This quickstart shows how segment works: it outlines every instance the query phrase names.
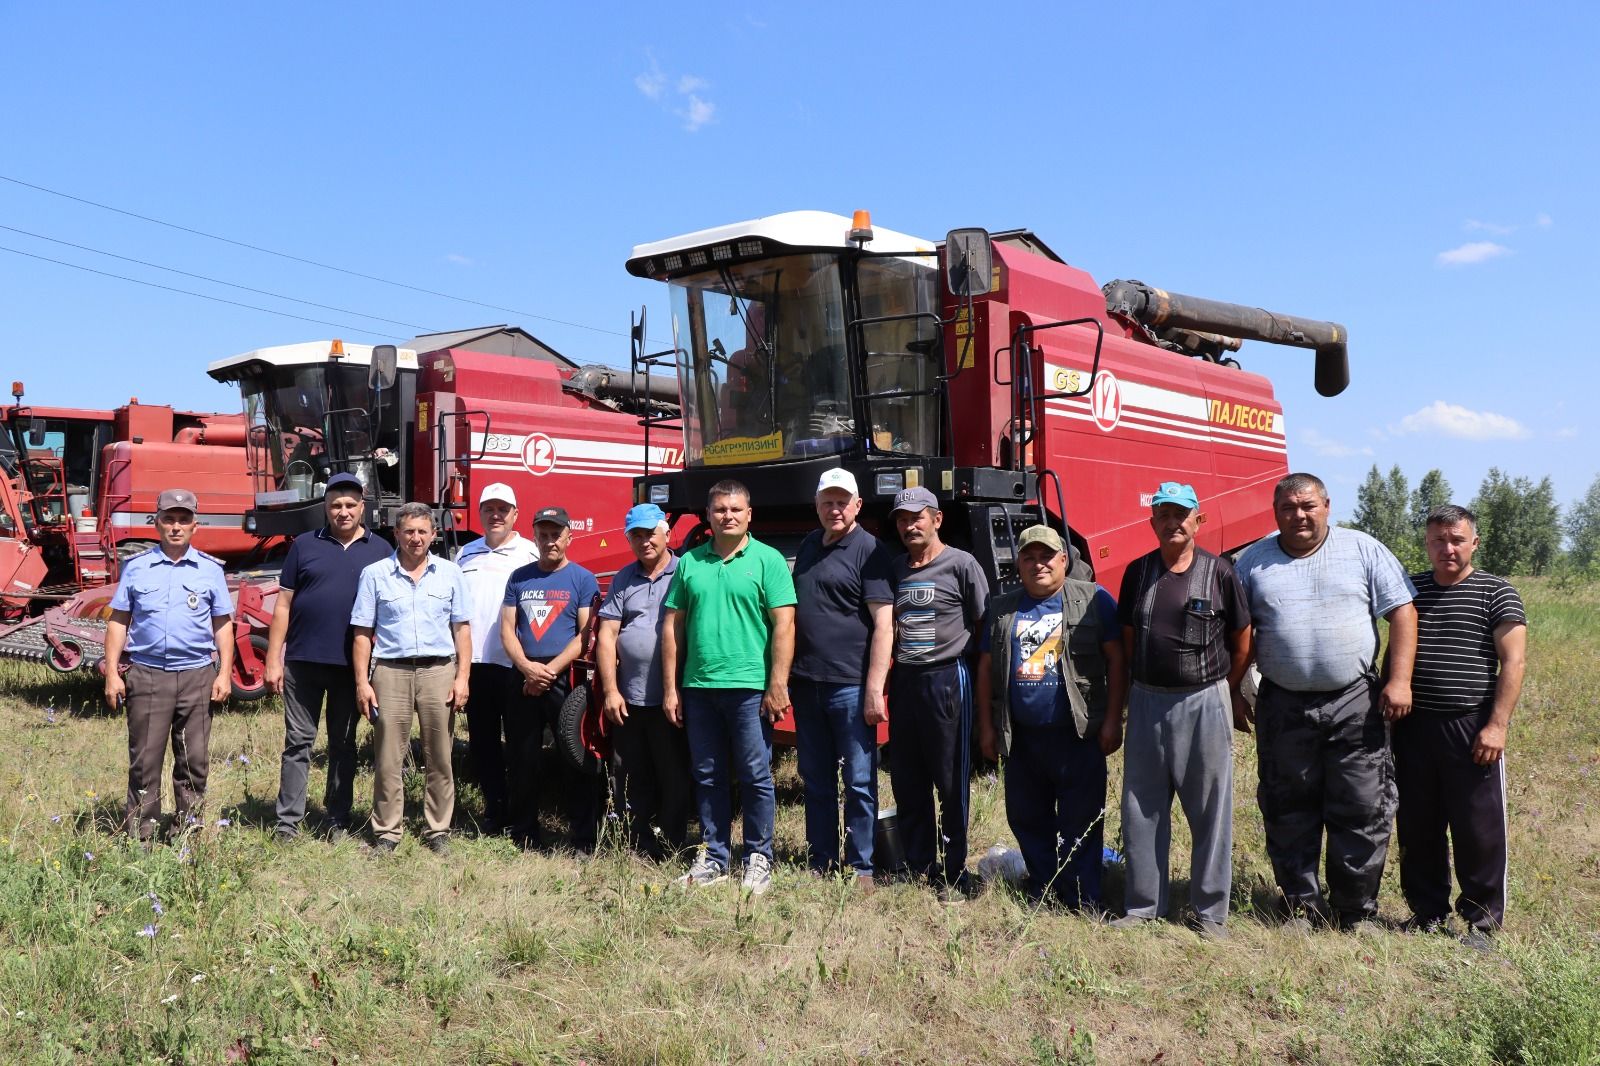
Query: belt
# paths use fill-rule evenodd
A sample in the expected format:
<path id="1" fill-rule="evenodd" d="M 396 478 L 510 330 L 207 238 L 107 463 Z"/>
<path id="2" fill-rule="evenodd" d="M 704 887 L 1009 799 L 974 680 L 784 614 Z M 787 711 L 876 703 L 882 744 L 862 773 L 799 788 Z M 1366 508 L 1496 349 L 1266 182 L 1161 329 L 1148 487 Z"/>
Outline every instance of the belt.
<path id="1" fill-rule="evenodd" d="M 1226 680 L 1226 674 L 1223 677 L 1193 685 L 1177 686 L 1161 686 L 1150 684 L 1137 680 L 1132 681 L 1134 687 L 1156 692 L 1170 694 L 1190 694 L 1206 690 L 1213 687 L 1222 681 Z"/>
<path id="2" fill-rule="evenodd" d="M 454 663 L 454 656 L 444 655 L 442 656 L 420 656 L 381 658 L 377 660 L 379 664 L 392 667 L 413 668 L 435 667 Z"/>

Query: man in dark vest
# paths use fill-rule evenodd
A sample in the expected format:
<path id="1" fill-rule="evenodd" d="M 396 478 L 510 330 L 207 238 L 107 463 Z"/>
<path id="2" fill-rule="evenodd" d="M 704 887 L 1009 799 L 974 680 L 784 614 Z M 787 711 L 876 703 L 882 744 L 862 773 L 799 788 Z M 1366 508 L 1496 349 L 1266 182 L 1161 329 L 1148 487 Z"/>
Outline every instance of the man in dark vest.
<path id="1" fill-rule="evenodd" d="M 1191 486 L 1167 481 L 1152 496 L 1151 526 L 1160 547 L 1132 563 L 1125 571 L 1119 598 L 1119 618 L 1134 681 L 1129 698 L 1121 827 L 1127 866 L 1125 916 L 1111 923 L 1115 927 L 1134 926 L 1163 917 L 1168 911 L 1168 863 L 1173 795 L 1177 795 L 1192 833 L 1190 900 L 1202 938 L 1223 939 L 1231 891 L 1232 729 L 1249 732 L 1248 708 L 1239 690 L 1251 653 L 1251 618 L 1244 590 L 1231 564 L 1195 544 L 1200 522 L 1199 500 Z M 1105 730 L 1110 751 L 1122 742 L 1120 714 L 1107 719 Z"/>
<path id="2" fill-rule="evenodd" d="M 1107 752 L 1101 727 L 1110 707 L 1118 720 L 1126 689 L 1126 675 L 1114 602 L 1107 591 L 1091 583 L 1067 579 L 1068 553 L 1059 532 L 1041 524 L 1025 530 L 1018 539 L 1018 569 L 1022 588 L 994 597 L 983 634 L 977 676 L 977 717 L 980 746 L 986 759 L 1005 758 L 1006 815 L 1028 869 L 1031 896 L 1052 892 L 1066 907 L 1097 907 L 1100 901 Z"/>

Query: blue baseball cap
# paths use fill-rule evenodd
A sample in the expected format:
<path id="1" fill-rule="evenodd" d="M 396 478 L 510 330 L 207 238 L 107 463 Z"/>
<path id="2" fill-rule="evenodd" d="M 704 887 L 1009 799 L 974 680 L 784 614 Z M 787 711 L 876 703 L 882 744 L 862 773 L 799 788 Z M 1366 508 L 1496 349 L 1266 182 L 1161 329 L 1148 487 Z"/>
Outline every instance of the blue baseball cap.
<path id="1" fill-rule="evenodd" d="M 662 522 L 666 520 L 666 514 L 658 505 L 648 503 L 633 506 L 626 512 L 624 527 L 625 532 L 637 529 L 654 529 Z"/>
<path id="2" fill-rule="evenodd" d="M 1195 491 L 1191 485 L 1175 482 L 1163 482 L 1152 497 L 1151 506 L 1155 507 L 1164 504 L 1176 504 L 1191 510 L 1198 510 L 1199 502 Z"/>

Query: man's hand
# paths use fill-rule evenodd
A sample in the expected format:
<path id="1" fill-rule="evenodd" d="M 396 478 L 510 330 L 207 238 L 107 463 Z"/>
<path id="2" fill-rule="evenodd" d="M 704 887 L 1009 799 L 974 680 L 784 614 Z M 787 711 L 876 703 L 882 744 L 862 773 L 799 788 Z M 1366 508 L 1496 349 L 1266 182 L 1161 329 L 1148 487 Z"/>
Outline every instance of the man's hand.
<path id="1" fill-rule="evenodd" d="M 1234 729 L 1245 734 L 1251 733 L 1255 717 L 1254 712 L 1240 691 L 1234 690 L 1231 695 Z"/>
<path id="2" fill-rule="evenodd" d="M 1412 702 L 1412 695 L 1409 683 L 1403 683 L 1396 680 L 1390 680 L 1381 691 L 1379 702 L 1381 712 L 1386 720 L 1395 721 L 1404 718 L 1411 712 Z"/>
<path id="3" fill-rule="evenodd" d="M 375 723 L 378 717 L 378 703 L 374 688 L 369 681 L 358 680 L 356 687 L 356 699 L 358 710 L 362 716 Z"/>
<path id="4" fill-rule="evenodd" d="M 1115 716 L 1108 714 L 1103 722 L 1099 732 L 1099 744 L 1103 755 L 1108 757 L 1121 748 L 1123 741 L 1123 730 L 1120 716 Z"/>
<path id="5" fill-rule="evenodd" d="M 670 724 L 683 729 L 683 719 L 680 694 L 675 687 L 666 687 L 663 693 L 662 710 Z"/>
<path id="6" fill-rule="evenodd" d="M 126 690 L 125 683 L 118 669 L 108 666 L 104 689 L 105 699 L 108 705 L 114 710 L 120 710 L 126 698 Z"/>
<path id="7" fill-rule="evenodd" d="M 453 681 L 450 693 L 447 699 L 447 705 L 454 711 L 463 710 L 468 703 L 470 687 L 467 675 L 458 675 Z"/>
<path id="8" fill-rule="evenodd" d="M 977 723 L 979 746 L 983 758 L 989 762 L 998 762 L 998 749 L 997 734 L 992 722 L 984 720 Z"/>
<path id="9" fill-rule="evenodd" d="M 622 725 L 628 717 L 626 702 L 620 692 L 613 690 L 607 692 L 603 699 L 603 712 L 606 720 L 614 725 Z"/>
<path id="10" fill-rule="evenodd" d="M 225 703 L 230 697 L 232 693 L 231 670 L 226 674 L 219 672 L 213 682 L 210 697 L 212 703 Z"/>
<path id="11" fill-rule="evenodd" d="M 1490 721 L 1479 733 L 1475 741 L 1472 752 L 1473 759 L 1476 764 L 1482 766 L 1492 765 L 1503 757 L 1507 731 L 1505 726 Z"/>
<path id="12" fill-rule="evenodd" d="M 774 680 L 768 687 L 762 701 L 761 709 L 763 715 L 769 722 L 776 723 L 789 711 L 792 705 L 786 683 Z"/>
<path id="13" fill-rule="evenodd" d="M 556 674 L 547 664 L 529 660 L 521 669 L 526 682 L 537 685 L 532 694 L 542 693 L 556 680 Z M 525 691 L 529 690 L 525 683 Z"/>
<path id="14" fill-rule="evenodd" d="M 283 695 L 284 668 L 281 661 L 274 662 L 269 660 L 265 667 L 264 676 L 264 683 L 268 692 L 277 695 Z"/>
<path id="15" fill-rule="evenodd" d="M 874 691 L 870 690 L 865 694 L 864 709 L 864 722 L 873 727 L 888 721 L 887 705 L 885 695 L 882 691 Z"/>

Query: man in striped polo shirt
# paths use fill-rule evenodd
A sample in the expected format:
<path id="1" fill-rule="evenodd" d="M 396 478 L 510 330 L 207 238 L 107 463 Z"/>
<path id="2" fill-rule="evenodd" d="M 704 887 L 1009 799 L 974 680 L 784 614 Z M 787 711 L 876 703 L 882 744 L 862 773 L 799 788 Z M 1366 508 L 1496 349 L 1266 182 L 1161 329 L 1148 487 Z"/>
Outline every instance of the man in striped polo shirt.
<path id="1" fill-rule="evenodd" d="M 1480 949 L 1488 948 L 1488 934 L 1503 924 L 1507 873 L 1504 761 L 1507 728 L 1523 682 L 1527 620 L 1521 598 L 1506 580 L 1474 569 L 1471 561 L 1479 542 L 1475 515 L 1464 507 L 1448 505 L 1433 509 L 1426 521 L 1426 548 L 1433 570 L 1413 576 L 1419 629 L 1412 685 L 1414 714 L 1393 724 L 1393 734 L 1399 802 L 1397 817 L 1402 891 L 1414 915 L 1409 926 L 1420 931 L 1446 931 L 1450 909 L 1450 852 L 1460 890 L 1454 909 L 1471 927 L 1462 942 Z"/>

